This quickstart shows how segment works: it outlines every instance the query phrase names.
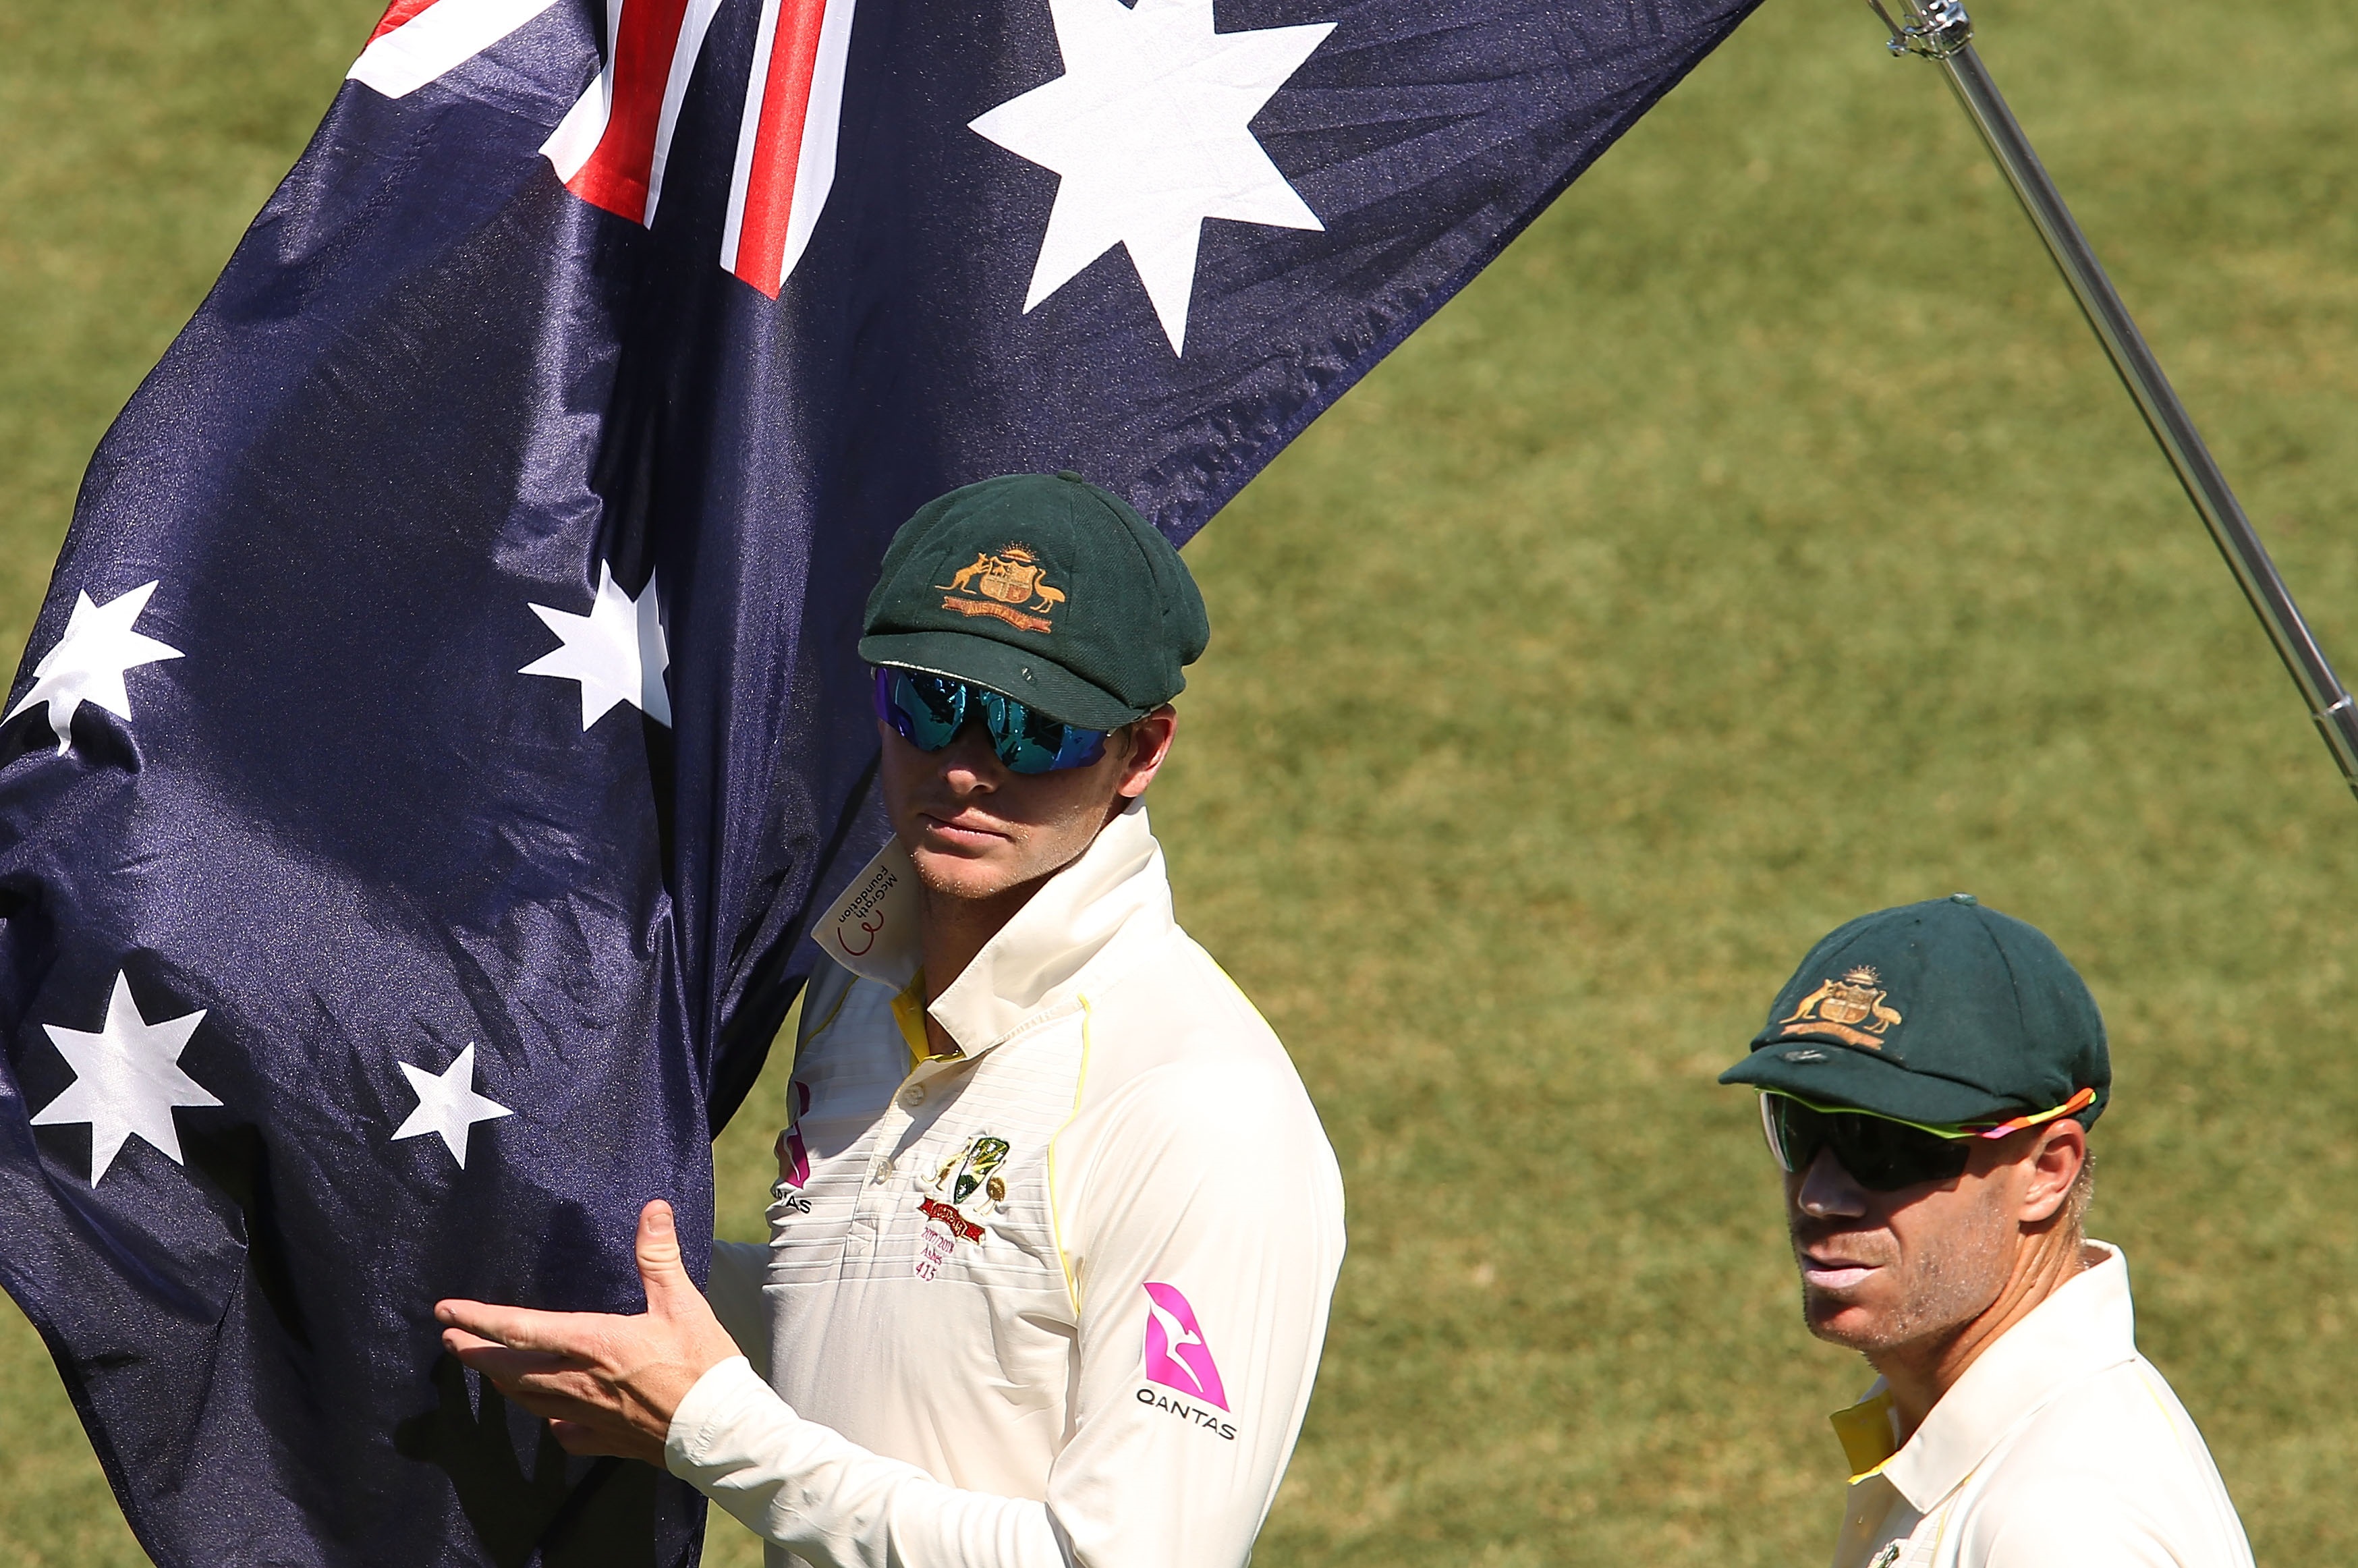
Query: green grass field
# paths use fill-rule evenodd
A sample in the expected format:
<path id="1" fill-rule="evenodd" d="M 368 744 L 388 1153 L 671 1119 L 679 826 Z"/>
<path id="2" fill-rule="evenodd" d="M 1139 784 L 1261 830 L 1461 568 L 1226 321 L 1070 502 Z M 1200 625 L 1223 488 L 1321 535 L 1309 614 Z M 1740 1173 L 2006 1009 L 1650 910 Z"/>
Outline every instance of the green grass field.
<path id="1" fill-rule="evenodd" d="M 1264 1564 L 1790 1564 L 1824 1561 L 1839 1513 L 1840 1455 L 1822 1419 L 1865 1381 L 1859 1364 L 1803 1336 L 1749 1098 L 1713 1085 L 1809 942 L 1861 910 L 1963 889 L 2046 927 L 2082 966 L 2113 1026 L 2117 1078 L 2093 1229 L 2129 1249 L 2144 1344 L 2202 1424 L 2266 1565 L 2356 1561 L 2358 1247 L 2358 1073 L 2349 1025 L 2358 816 L 2243 601 L 1931 67 L 1889 61 L 1855 0 L 1775 0 L 1476 283 L 1316 427 L 1189 548 L 1217 626 L 1154 808 L 1187 922 L 1291 1044 L 1346 1165 L 1353 1235 L 1316 1403 L 1258 1559 Z M 1976 8 L 1989 60 L 2188 398 L 2327 643 L 2358 673 L 2358 20 L 2326 4 L 1987 4 Z M 21 647 L 88 452 L 304 141 L 373 16 L 372 0 L 112 0 L 73 6 L 0 0 L 0 641 Z M 31 1331 L 0 1321 L 0 1558 L 86 1568 L 139 1561 Z M 756 1235 L 776 1076 L 719 1146 L 726 1227 Z M 716 1515 L 710 1562 L 753 1563 L 751 1539 Z"/>

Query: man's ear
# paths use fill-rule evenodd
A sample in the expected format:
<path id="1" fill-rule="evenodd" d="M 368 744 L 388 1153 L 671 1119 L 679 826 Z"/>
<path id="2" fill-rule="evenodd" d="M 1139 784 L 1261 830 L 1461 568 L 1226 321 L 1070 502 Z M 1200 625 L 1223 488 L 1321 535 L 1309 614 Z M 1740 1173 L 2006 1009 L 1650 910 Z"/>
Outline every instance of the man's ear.
<path id="1" fill-rule="evenodd" d="M 1115 789 L 1120 798 L 1134 799 L 1143 795 L 1166 758 L 1175 734 L 1176 714 L 1173 707 L 1166 703 L 1128 726 L 1130 748 Z"/>
<path id="2" fill-rule="evenodd" d="M 2028 1156 L 2029 1178 L 2023 1194 L 2019 1220 L 2026 1225 L 2042 1225 L 2062 1210 L 2087 1157 L 2085 1129 L 2074 1119 L 2066 1117 L 2034 1130 L 2039 1140 Z"/>

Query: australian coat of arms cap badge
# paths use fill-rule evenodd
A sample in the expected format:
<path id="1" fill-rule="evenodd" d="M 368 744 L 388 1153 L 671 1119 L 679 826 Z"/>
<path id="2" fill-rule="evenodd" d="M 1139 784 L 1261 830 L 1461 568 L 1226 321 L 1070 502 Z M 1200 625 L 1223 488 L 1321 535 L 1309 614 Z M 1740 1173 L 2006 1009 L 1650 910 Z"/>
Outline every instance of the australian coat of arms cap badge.
<path id="1" fill-rule="evenodd" d="M 946 592 L 941 608 L 968 616 L 990 616 L 1022 630 L 1044 633 L 1052 632 L 1055 609 L 1066 601 L 1066 593 L 1044 581 L 1048 569 L 1035 551 L 1024 544 L 1010 542 L 995 552 L 980 549 L 972 562 L 955 570 L 949 582 L 936 585 Z"/>
<path id="2" fill-rule="evenodd" d="M 1903 1022 L 1903 1014 L 1886 1004 L 1889 992 L 1882 987 L 1878 971 L 1871 966 L 1860 965 L 1848 969 L 1838 979 L 1826 979 L 1787 1017 L 1778 1022 L 1780 1036 L 1789 1038 L 1805 1034 L 1823 1035 L 1866 1049 L 1880 1050 L 1889 1028 Z"/>

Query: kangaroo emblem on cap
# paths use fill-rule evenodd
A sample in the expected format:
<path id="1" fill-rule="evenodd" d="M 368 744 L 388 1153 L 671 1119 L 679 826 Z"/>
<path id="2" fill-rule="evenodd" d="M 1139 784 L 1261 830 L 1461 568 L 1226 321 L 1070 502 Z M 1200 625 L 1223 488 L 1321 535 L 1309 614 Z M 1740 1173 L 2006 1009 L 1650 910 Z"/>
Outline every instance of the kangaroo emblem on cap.
<path id="1" fill-rule="evenodd" d="M 1884 1004 L 1889 992 L 1881 988 L 1879 973 L 1872 967 L 1861 965 L 1847 970 L 1840 979 L 1826 979 L 1788 1017 L 1779 1022 L 1779 1029 L 1794 1033 L 1796 1025 L 1866 1048 L 1880 1050 L 1887 1029 L 1904 1021 L 1901 1012 Z"/>
<path id="2" fill-rule="evenodd" d="M 1010 542 L 998 552 L 979 551 L 974 561 L 954 572 L 950 582 L 936 586 L 949 591 L 942 608 L 970 616 L 986 615 L 1005 621 L 1020 629 L 1045 633 L 1053 630 L 1052 620 L 1055 607 L 1066 601 L 1066 593 L 1043 581 L 1047 569 L 1029 546 Z"/>

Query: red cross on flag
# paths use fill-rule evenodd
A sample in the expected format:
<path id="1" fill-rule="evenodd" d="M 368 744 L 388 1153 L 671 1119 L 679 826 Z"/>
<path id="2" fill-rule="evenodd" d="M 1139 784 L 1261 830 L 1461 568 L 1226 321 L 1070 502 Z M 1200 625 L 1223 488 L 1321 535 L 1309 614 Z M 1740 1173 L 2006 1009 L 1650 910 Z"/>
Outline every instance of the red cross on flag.
<path id="1" fill-rule="evenodd" d="M 833 183 L 845 67 L 855 0 L 764 0 L 740 130 L 719 260 L 723 268 L 773 299 L 799 259 Z M 594 206 L 647 226 L 654 221 L 679 112 L 707 31 L 721 0 L 616 0 L 609 11 L 604 65 L 541 149 L 568 190 Z M 395 0 L 348 75 L 391 97 L 402 97 L 471 59 L 548 8 L 553 0 Z"/>

